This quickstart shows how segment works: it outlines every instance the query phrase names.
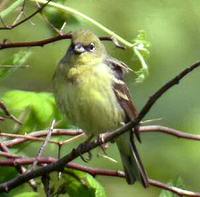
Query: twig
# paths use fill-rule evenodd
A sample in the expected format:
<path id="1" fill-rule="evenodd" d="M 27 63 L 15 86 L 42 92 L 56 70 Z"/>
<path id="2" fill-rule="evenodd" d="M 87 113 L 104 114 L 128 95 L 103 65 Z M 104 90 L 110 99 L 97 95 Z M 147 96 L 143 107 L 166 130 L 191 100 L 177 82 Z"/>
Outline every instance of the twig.
<path id="1" fill-rule="evenodd" d="M 8 48 L 16 48 L 21 47 L 19 48 L 28 47 L 43 47 L 45 45 L 61 40 L 67 39 L 71 39 L 72 37 L 71 33 L 67 33 L 67 34 L 55 36 L 54 37 L 41 40 L 37 41 L 23 42 L 15 42 L 11 43 L 5 42 L 0 43 L 0 50 Z"/>
<path id="2" fill-rule="evenodd" d="M 31 66 L 29 65 L 18 65 L 14 64 L 16 65 L 0 65 L 0 69 L 5 68 L 17 68 L 15 67 L 20 68 L 28 68 Z"/>
<path id="3" fill-rule="evenodd" d="M 163 126 L 159 125 L 148 125 L 146 126 L 140 126 L 139 128 L 139 132 L 142 133 L 158 132 L 174 136 L 180 138 L 191 140 L 199 141 L 200 139 L 200 135 L 196 134 L 187 133 L 176 129 Z M 46 130 L 41 130 L 43 131 L 38 131 L 34 132 L 24 135 L 15 134 L 5 133 L 0 133 L 0 136 L 6 137 L 17 138 L 13 140 L 8 140 L 3 143 L 8 147 L 12 147 L 19 144 L 29 141 L 44 141 L 45 139 L 40 137 L 46 136 L 48 131 Z M 52 135 L 55 136 L 61 136 L 59 135 L 68 136 L 78 136 L 85 133 L 81 130 L 63 129 L 55 129 L 52 131 Z M 62 146 L 66 141 L 68 142 L 71 141 L 71 139 L 69 139 L 69 140 L 58 142 L 53 140 L 49 140 L 49 143 L 57 144 Z"/>
<path id="4" fill-rule="evenodd" d="M 5 105 L 1 100 L 0 102 L 0 109 L 3 111 L 6 116 L 6 118 L 10 119 L 21 125 L 22 124 L 15 116 L 10 113 Z"/>
<path id="5" fill-rule="evenodd" d="M 2 155 L 0 156 L 5 156 L 7 158 L 12 158 L 13 162 L 14 160 L 15 159 L 20 157 L 19 155 L 15 155 L 10 153 L 8 148 L 5 144 L 1 143 L 0 144 L 0 148 L 3 152 L 0 153 Z M 21 174 L 25 173 L 27 170 L 24 166 L 20 165 L 18 165 L 15 163 L 13 163 L 15 168 L 17 171 L 18 172 Z M 34 180 L 35 179 L 32 179 L 28 181 L 28 182 L 30 186 L 33 190 L 33 191 L 37 191 L 37 186 Z"/>
<path id="6" fill-rule="evenodd" d="M 0 50 L 10 48 L 15 48 L 32 47 L 42 47 L 48 44 L 58 41 L 66 39 L 70 39 L 72 38 L 72 34 L 70 33 L 66 33 L 68 34 L 60 34 L 56 36 L 49 38 L 37 41 L 21 42 L 9 42 L 5 41 L 1 43 L 0 44 Z M 114 45 L 119 48 L 124 49 L 126 49 L 118 43 L 115 38 L 106 36 L 102 37 L 99 37 L 100 40 L 105 41 L 109 41 L 113 42 Z"/>
<path id="7" fill-rule="evenodd" d="M 200 141 L 200 135 L 196 134 L 187 133 L 182 131 L 167 127 L 158 125 L 150 125 L 146 126 L 141 126 L 139 129 L 139 130 L 141 133 L 158 132 L 163 133 L 165 134 L 174 136 L 180 138 L 191 140 Z"/>
<path id="8" fill-rule="evenodd" d="M 112 41 L 115 46 L 122 49 L 126 49 L 125 46 L 122 46 L 117 39 L 113 36 L 103 36 L 98 38 L 102 41 Z"/>
<path id="9" fill-rule="evenodd" d="M 200 66 L 200 62 L 198 61 L 187 68 L 185 69 L 180 73 L 168 82 L 162 86 L 159 90 L 155 92 L 156 93 L 152 95 L 147 102 L 140 112 L 137 118 L 136 123 L 138 120 L 138 122 L 142 120 L 143 118 L 151 108 L 158 99 L 166 92 L 172 87 L 175 85 L 177 85 L 180 81 L 182 79 L 188 74 Z"/>
<path id="10" fill-rule="evenodd" d="M 61 142 L 60 143 L 61 146 L 65 144 L 67 144 L 77 140 L 78 139 L 83 137 L 84 135 L 85 137 L 85 133 L 82 133 L 76 136 Z"/>
<path id="11" fill-rule="evenodd" d="M 10 26 L 8 26 L 0 27 L 0 30 L 9 30 L 13 29 L 18 26 L 22 24 L 27 21 L 33 17 L 38 13 L 42 11 L 51 0 L 46 1 L 39 9 L 38 9 L 30 15 L 24 19 L 15 24 L 14 24 Z"/>
<path id="12" fill-rule="evenodd" d="M 89 173 L 90 174 L 93 176 L 105 176 L 118 177 L 125 178 L 125 175 L 123 171 L 107 170 L 109 169 L 94 168 L 86 166 L 81 165 L 73 162 L 69 162 L 67 165 L 67 167 Z M 178 188 L 177 187 L 168 185 L 156 180 L 148 178 L 149 184 L 155 187 L 162 189 L 167 190 L 171 192 L 175 193 L 182 196 L 193 196 L 199 197 L 200 195 L 200 193 Z M 0 166 L 14 166 L 15 163 L 23 165 L 30 164 L 32 164 L 33 163 L 35 158 L 31 158 L 27 159 L 25 158 L 21 158 L 23 159 L 15 159 L 15 161 L 12 160 L 14 159 L 11 159 L 4 161 L 5 160 L 1 161 L 0 159 Z M 57 161 L 56 159 L 52 158 L 41 158 L 43 157 L 39 158 L 38 159 L 39 164 L 47 164 L 52 163 Z"/>
<path id="13" fill-rule="evenodd" d="M 8 158 L 19 158 L 21 156 L 14 154 L 12 154 L 8 152 L 0 152 L 0 156 L 2 156 Z"/>
<path id="14" fill-rule="evenodd" d="M 63 11 L 79 17 L 82 19 L 83 19 L 97 27 L 108 34 L 112 37 L 115 37 L 119 42 L 128 47 L 131 48 L 135 46 L 135 44 L 128 41 L 123 38 L 117 34 L 113 31 L 103 25 L 90 17 L 82 13 L 77 10 L 70 7 L 68 7 L 68 6 L 53 2 L 50 2 L 49 5 L 50 6 L 54 7 Z M 37 2 L 44 4 L 45 2 L 46 4 L 46 0 L 31 0 Z"/>
<path id="15" fill-rule="evenodd" d="M 20 10 L 20 12 L 13 23 L 12 26 L 14 25 L 21 19 L 22 15 L 24 15 L 25 1 L 26 0 L 23 0 L 23 2 L 22 6 Z"/>
<path id="16" fill-rule="evenodd" d="M 66 155 L 54 163 L 48 165 L 43 167 L 40 167 L 36 169 L 26 173 L 22 175 L 20 175 L 8 181 L 1 184 L 0 185 L 0 191 L 8 191 L 20 185 L 33 178 L 35 178 L 39 176 L 42 176 L 53 171 L 59 171 L 63 169 L 66 164 L 67 163 L 71 161 L 80 156 L 80 154 L 83 154 L 90 151 L 100 145 L 107 142 L 112 140 L 112 141 L 120 135 L 133 128 L 138 124 L 149 111 L 155 102 L 168 90 L 175 85 L 183 78 L 192 71 L 196 68 L 200 66 L 200 62 L 198 62 L 185 69 L 179 74 L 171 80 L 168 82 L 157 91 L 149 99 L 142 109 L 137 119 L 126 124 L 122 127 L 108 134 L 108 135 L 104 137 L 104 142 L 103 142 L 99 140 L 92 141 L 85 146 L 85 145 L 80 144 L 77 148 L 73 149 L 70 153 Z"/>
<path id="17" fill-rule="evenodd" d="M 196 197 L 200 197 L 200 193 L 199 192 L 195 192 L 187 190 L 182 189 L 180 188 L 176 188 L 178 187 L 168 185 L 164 183 L 160 182 L 156 180 L 150 179 L 148 179 L 149 184 L 155 187 L 156 187 L 172 192 L 180 196 L 185 196 Z"/>
<path id="18" fill-rule="evenodd" d="M 14 11 L 15 11 L 15 10 L 19 5 L 23 3 L 24 0 L 17 0 L 7 8 L 5 10 L 1 10 L 0 15 L 0 17 L 3 21 L 3 18 L 7 16 Z M 5 2 L 4 0 L 3 2 Z"/>
<path id="19" fill-rule="evenodd" d="M 54 119 L 51 124 L 51 126 L 49 130 L 48 129 L 48 133 L 44 142 L 40 148 L 35 161 L 34 162 L 32 167 L 31 170 L 34 170 L 35 166 L 36 168 L 37 162 L 37 157 L 41 157 L 45 149 L 48 144 L 49 140 L 50 140 L 53 129 L 56 121 Z"/>
<path id="20" fill-rule="evenodd" d="M 22 135 L 18 134 L 6 133 L 0 133 L 0 137 L 4 137 L 15 138 L 14 140 L 8 140 L 3 143 L 5 144 L 9 147 L 11 147 L 10 143 L 11 144 L 15 144 L 14 145 L 22 143 L 26 141 L 37 141 L 42 142 L 46 140 L 43 138 L 35 137 L 29 134 Z M 59 144 L 59 142 L 53 140 L 49 140 L 49 142 L 55 144 Z"/>
<path id="21" fill-rule="evenodd" d="M 52 135 L 60 135 L 75 136 L 83 133 L 83 131 L 81 130 L 64 129 L 63 129 L 54 129 L 52 133 Z M 20 136 L 20 138 L 15 138 L 17 139 L 5 141 L 4 144 L 6 144 L 7 147 L 12 147 L 16 145 L 24 142 L 29 141 L 28 137 L 26 138 L 27 135 L 25 135 L 25 137 Z M 46 136 L 48 131 L 46 130 L 43 130 L 39 131 L 33 132 L 28 135 L 30 137 L 41 137 Z M 5 136 L 7 136 L 6 134 L 8 133 L 0 133 L 0 136 L 5 134 Z M 53 142 L 51 139 L 50 142 Z M 38 140 L 40 139 L 42 138 L 38 138 Z"/>
<path id="22" fill-rule="evenodd" d="M 159 125 L 150 125 L 146 126 L 140 126 L 139 128 L 139 132 L 143 133 L 158 132 L 174 136 L 180 138 L 198 141 L 200 140 L 200 135 L 196 134 L 187 133 L 176 129 L 163 126 Z M 40 138 L 47 135 L 47 131 L 46 130 L 42 130 L 42 131 L 33 132 L 25 135 L 14 134 L 6 133 L 0 133 L 0 136 L 6 137 L 17 138 L 13 140 L 8 140 L 3 143 L 8 147 L 12 147 L 19 144 L 23 143 L 27 141 L 43 141 L 46 139 L 42 138 Z M 64 129 L 55 129 L 52 131 L 52 135 L 55 136 L 63 135 L 66 136 L 78 136 L 84 133 L 80 130 Z M 58 142 L 53 140 L 49 140 L 49 143 L 57 144 L 62 146 L 63 143 L 65 143 L 65 141 Z"/>

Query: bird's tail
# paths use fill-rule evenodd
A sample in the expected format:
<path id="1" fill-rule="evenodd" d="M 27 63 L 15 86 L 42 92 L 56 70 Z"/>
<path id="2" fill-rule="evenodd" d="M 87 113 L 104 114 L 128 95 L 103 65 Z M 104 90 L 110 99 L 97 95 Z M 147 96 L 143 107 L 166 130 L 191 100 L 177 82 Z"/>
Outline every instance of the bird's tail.
<path id="1" fill-rule="evenodd" d="M 137 150 L 133 140 L 131 142 L 130 137 L 130 133 L 127 132 L 117 138 L 116 142 L 120 153 L 121 158 L 125 173 L 126 179 L 128 184 L 134 184 L 136 180 L 137 181 L 141 182 L 144 187 L 148 187 L 148 180 L 147 175 L 144 168 Z"/>

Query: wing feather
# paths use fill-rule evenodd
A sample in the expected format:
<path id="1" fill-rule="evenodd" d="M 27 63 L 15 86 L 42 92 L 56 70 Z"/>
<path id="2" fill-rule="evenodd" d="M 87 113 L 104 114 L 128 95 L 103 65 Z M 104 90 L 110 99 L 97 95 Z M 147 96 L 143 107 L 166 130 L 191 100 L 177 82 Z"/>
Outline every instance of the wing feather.
<path id="1" fill-rule="evenodd" d="M 127 86 L 124 81 L 124 74 L 131 70 L 126 64 L 118 60 L 111 57 L 108 57 L 106 60 L 107 66 L 108 64 L 114 73 L 115 77 L 113 80 L 114 81 L 113 88 L 114 91 L 118 101 L 125 112 L 127 117 L 126 123 L 127 122 L 130 120 L 134 120 L 137 117 L 138 113 L 138 112 L 132 98 L 131 98 L 129 90 Z"/>

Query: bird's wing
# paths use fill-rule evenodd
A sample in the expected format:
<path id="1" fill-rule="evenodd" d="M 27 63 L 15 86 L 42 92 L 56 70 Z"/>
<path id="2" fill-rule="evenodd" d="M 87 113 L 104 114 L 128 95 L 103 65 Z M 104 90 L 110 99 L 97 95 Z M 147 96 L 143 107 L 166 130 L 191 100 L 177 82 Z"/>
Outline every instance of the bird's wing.
<path id="1" fill-rule="evenodd" d="M 126 122 L 130 121 L 128 120 L 133 120 L 137 117 L 138 113 L 132 98 L 131 98 L 129 90 L 125 82 L 124 81 L 124 74 L 130 70 L 131 70 L 126 64 L 118 60 L 111 57 L 109 57 L 105 60 L 107 65 L 111 68 L 114 73 L 115 77 L 114 80 L 113 89 L 117 98 L 118 102 L 119 102 L 121 107 L 122 107 L 126 114 L 127 118 Z"/>
<path id="2" fill-rule="evenodd" d="M 114 81 L 113 85 L 113 89 L 115 93 L 117 99 L 123 109 L 125 113 L 127 118 L 126 122 L 133 120 L 138 116 L 138 112 L 132 99 L 127 86 L 124 81 L 124 74 L 130 70 L 127 65 L 122 62 L 111 57 L 106 58 L 106 64 L 111 68 L 114 73 L 115 77 L 113 80 Z M 120 152 L 122 160 L 125 170 L 128 183 L 130 184 L 135 182 L 135 179 L 140 180 L 144 186 L 145 187 L 149 186 L 148 185 L 148 180 L 147 175 L 141 160 L 138 152 L 135 145 L 134 140 L 130 140 L 131 146 L 130 144 L 132 154 L 129 153 L 127 157 L 126 149 L 123 148 L 128 144 L 127 140 L 124 140 L 124 136 L 122 134 L 117 142 Z M 139 142 L 140 138 L 139 133 L 137 127 L 133 130 L 138 140 Z M 139 172 L 139 175 L 137 175 L 137 172 Z M 125 137 L 126 139 L 126 134 Z"/>

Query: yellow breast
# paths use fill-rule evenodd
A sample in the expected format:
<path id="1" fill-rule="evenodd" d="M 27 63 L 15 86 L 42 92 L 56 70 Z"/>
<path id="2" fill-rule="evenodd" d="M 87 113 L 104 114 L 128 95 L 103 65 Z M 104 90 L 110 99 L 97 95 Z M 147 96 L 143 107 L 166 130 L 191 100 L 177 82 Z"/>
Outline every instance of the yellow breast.
<path id="1" fill-rule="evenodd" d="M 113 76 L 112 72 L 108 66 L 104 64 L 101 64 L 93 66 L 84 66 L 77 68 L 74 67 L 69 70 L 66 77 L 67 79 L 64 86 L 62 88 L 62 95 L 65 91 L 65 95 L 61 102 L 64 107 L 66 114 L 73 123 L 75 125 L 87 131 L 95 134 L 109 131 L 120 126 L 120 124 L 124 119 L 124 113 L 122 109 L 118 103 L 115 95 L 113 89 Z"/>

